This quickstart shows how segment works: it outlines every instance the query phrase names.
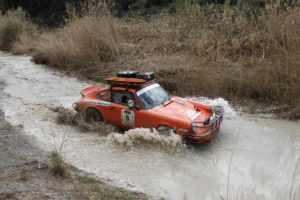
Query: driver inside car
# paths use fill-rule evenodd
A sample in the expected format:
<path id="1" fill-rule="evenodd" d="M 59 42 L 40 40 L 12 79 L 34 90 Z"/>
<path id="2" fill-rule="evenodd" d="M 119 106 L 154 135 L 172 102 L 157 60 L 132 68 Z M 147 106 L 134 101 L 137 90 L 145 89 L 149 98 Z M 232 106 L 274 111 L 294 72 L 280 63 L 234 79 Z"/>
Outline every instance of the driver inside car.
<path id="1" fill-rule="evenodd" d="M 130 100 L 129 96 L 125 95 L 123 95 L 122 99 L 122 103 L 125 103 L 127 106 L 128 101 Z"/>

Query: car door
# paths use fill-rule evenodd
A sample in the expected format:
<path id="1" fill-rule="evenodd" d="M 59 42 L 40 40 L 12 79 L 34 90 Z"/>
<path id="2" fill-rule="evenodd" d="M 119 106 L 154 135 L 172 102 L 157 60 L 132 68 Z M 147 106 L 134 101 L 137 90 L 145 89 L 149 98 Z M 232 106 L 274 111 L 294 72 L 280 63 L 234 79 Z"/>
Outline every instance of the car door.
<path id="1" fill-rule="evenodd" d="M 111 101 L 111 91 L 109 90 L 105 90 L 96 94 L 95 99 L 97 104 L 99 104 L 95 106 L 101 111 L 102 115 L 105 118 L 103 119 L 109 123 L 111 123 L 110 118 L 111 118 L 110 115 L 111 109 L 110 111 Z M 105 102 L 101 102 L 98 100 L 101 100 Z"/>
<path id="2" fill-rule="evenodd" d="M 135 114 L 134 119 L 135 117 L 135 122 L 134 126 L 137 128 L 155 128 L 157 123 L 158 123 L 157 120 L 151 111 L 147 110 L 139 109 L 140 110 L 136 110 L 134 107 L 133 109 Z"/>
<path id="3" fill-rule="evenodd" d="M 113 124 L 120 127 L 125 128 L 125 129 L 134 128 L 135 124 L 135 114 L 133 110 L 130 110 L 127 104 L 129 100 L 133 100 L 135 101 L 134 97 L 132 93 L 128 91 L 118 90 L 113 90 L 112 93 L 112 101 L 110 107 L 109 106 L 110 111 L 109 122 Z"/>

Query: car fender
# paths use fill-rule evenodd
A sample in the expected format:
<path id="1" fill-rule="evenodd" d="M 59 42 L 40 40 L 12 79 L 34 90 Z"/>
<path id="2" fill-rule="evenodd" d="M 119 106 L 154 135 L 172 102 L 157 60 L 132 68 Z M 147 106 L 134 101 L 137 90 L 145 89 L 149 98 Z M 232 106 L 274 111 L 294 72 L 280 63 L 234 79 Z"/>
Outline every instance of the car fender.
<path id="1" fill-rule="evenodd" d="M 90 108 L 98 110 L 101 114 L 104 120 L 105 120 L 105 116 L 103 114 L 103 110 L 102 112 L 101 107 L 95 106 L 96 105 L 87 104 L 83 110 L 82 110 L 84 114 L 85 114 L 88 109 Z"/>
<path id="2" fill-rule="evenodd" d="M 190 123 L 187 122 L 174 117 L 171 117 L 166 115 L 160 114 L 158 115 L 155 113 L 156 116 L 153 118 L 157 119 L 157 123 L 155 125 L 156 128 L 163 125 L 166 126 L 168 126 L 175 130 L 177 133 L 182 134 L 187 134 L 190 128 Z M 186 131 L 181 131 L 184 130 Z"/>
<path id="3" fill-rule="evenodd" d="M 91 86 L 80 91 L 80 93 L 82 96 L 83 97 L 84 97 L 103 88 L 105 86 L 101 85 L 95 85 Z"/>

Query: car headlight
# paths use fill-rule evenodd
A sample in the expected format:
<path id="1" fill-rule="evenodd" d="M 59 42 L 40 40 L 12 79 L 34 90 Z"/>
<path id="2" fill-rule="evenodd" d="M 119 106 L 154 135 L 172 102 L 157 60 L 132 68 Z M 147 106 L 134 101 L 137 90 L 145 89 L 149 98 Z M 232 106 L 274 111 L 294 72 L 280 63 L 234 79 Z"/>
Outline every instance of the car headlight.
<path id="1" fill-rule="evenodd" d="M 214 112 L 210 117 L 209 123 L 210 122 L 214 121 L 217 116 L 215 114 Z"/>

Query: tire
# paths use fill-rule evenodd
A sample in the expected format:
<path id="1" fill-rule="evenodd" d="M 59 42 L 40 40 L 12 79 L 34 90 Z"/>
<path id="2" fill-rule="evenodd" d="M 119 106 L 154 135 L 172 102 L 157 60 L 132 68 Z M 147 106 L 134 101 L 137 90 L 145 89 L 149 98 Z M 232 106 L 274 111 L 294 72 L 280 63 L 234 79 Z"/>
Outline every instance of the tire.
<path id="1" fill-rule="evenodd" d="M 161 125 L 156 128 L 157 132 L 161 135 L 168 136 L 170 135 L 172 130 L 176 133 L 176 131 L 172 128 L 166 125 Z"/>
<path id="2" fill-rule="evenodd" d="M 103 122 L 104 120 L 104 119 L 100 111 L 94 108 L 90 108 L 92 107 L 88 108 L 87 107 L 86 114 L 86 122 L 90 123 L 91 122 Z"/>

